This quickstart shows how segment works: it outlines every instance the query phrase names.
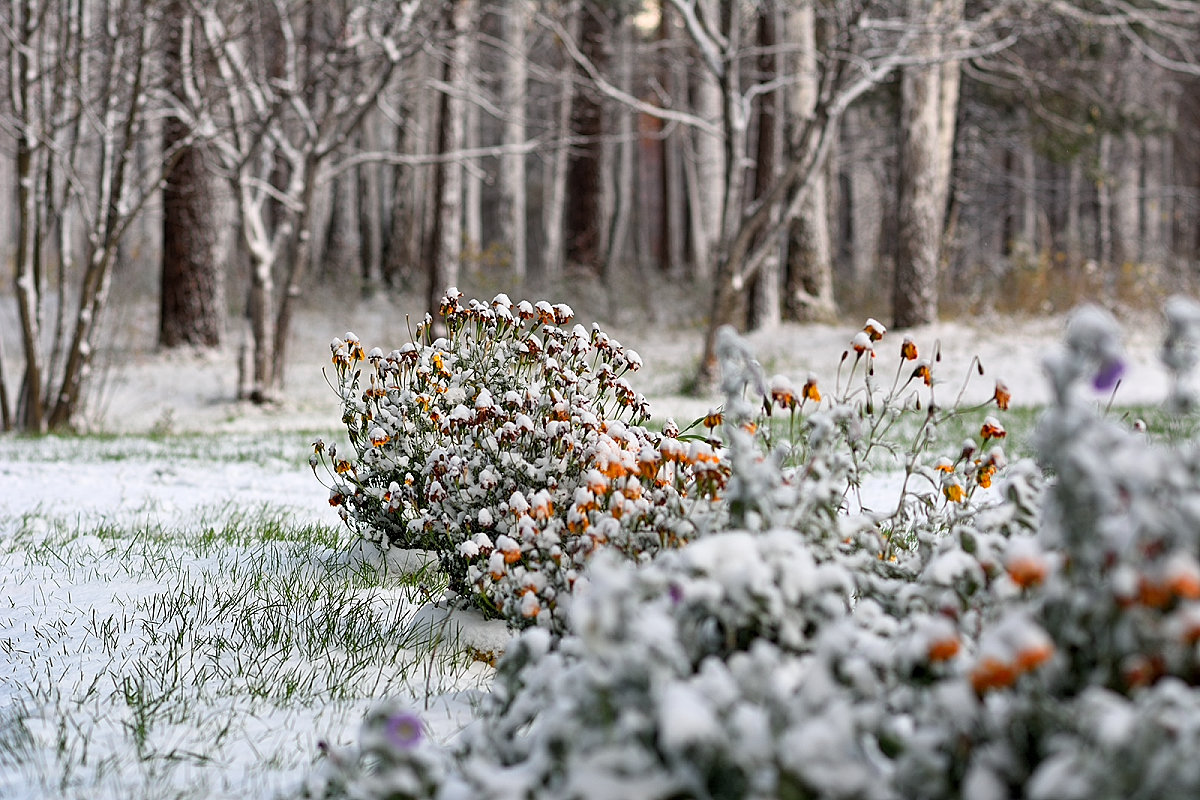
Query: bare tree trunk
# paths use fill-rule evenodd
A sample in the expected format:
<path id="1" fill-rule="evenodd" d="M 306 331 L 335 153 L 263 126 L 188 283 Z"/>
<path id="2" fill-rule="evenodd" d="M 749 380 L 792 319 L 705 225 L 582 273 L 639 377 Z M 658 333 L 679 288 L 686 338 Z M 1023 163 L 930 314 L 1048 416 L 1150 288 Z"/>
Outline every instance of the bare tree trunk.
<path id="1" fill-rule="evenodd" d="M 330 188 L 331 203 L 320 267 L 325 277 L 333 282 L 353 285 L 361 289 L 361 269 L 363 264 L 359 222 L 360 177 L 357 168 L 343 172 L 334 179 Z"/>
<path id="2" fill-rule="evenodd" d="M 722 230 L 722 205 L 726 190 L 726 144 L 720 136 L 697 130 L 695 147 L 694 198 L 691 209 L 692 246 L 695 263 L 695 278 L 702 282 L 712 277 L 716 251 Z M 691 71 L 696 80 L 695 99 L 695 114 L 707 120 L 719 123 L 723 116 L 721 84 L 716 76 L 701 66 Z M 710 19 L 717 19 L 718 0 L 701 0 Z"/>
<path id="3" fill-rule="evenodd" d="M 482 205 L 484 176 L 480 163 L 471 163 L 462 167 L 463 195 L 463 229 L 462 236 L 465 249 L 469 254 L 473 269 L 480 268 L 483 245 L 483 216 Z M 462 90 L 464 94 L 463 113 L 463 148 L 477 148 L 480 144 L 480 106 L 473 98 L 477 97 L 480 88 L 472 65 L 478 61 L 479 49 L 476 37 L 473 33 L 461 39 L 466 49 L 463 61 Z"/>
<path id="4" fill-rule="evenodd" d="M 826 171 L 822 170 L 814 179 L 802 211 L 790 226 L 786 275 L 785 312 L 788 318 L 797 321 L 833 321 L 837 313 L 833 290 L 833 263 L 828 200 L 829 190 Z M 792 69 L 797 78 L 788 113 L 789 140 L 796 141 L 805 123 L 811 116 L 818 100 L 817 55 L 814 8 L 811 0 L 791 4 L 785 15 L 785 40 L 799 48 Z"/>
<path id="5" fill-rule="evenodd" d="M 15 115 L 22 124 L 16 146 L 16 163 L 18 218 L 15 289 L 21 326 L 25 368 L 20 397 L 21 428 L 39 433 L 46 429 L 45 409 L 42 393 L 44 376 L 41 348 L 41 319 L 38 300 L 40 293 L 40 257 L 39 252 L 40 216 L 36 200 L 38 131 L 35 88 L 30 81 L 35 72 L 31 59 L 37 22 L 37 10 L 31 0 L 25 0 L 14 7 L 18 18 L 15 22 L 19 46 L 10 47 L 10 81 Z"/>
<path id="6" fill-rule="evenodd" d="M 168 116 L 163 122 L 163 153 L 178 151 L 171 171 L 162 189 L 162 235 L 159 345 L 168 348 L 183 346 L 218 347 L 223 334 L 225 307 L 223 264 L 221 260 L 218 205 L 211 168 L 201 147 L 188 142 L 191 132 L 180 119 Z M 162 63 L 169 91 L 181 96 L 184 92 L 182 71 L 186 62 L 192 70 L 198 68 L 183 50 L 185 44 L 183 18 L 187 13 L 181 0 L 172 0 L 163 13 L 173 22 L 166 29 L 167 48 Z"/>
<path id="7" fill-rule="evenodd" d="M 560 276 L 563 270 L 564 253 L 564 218 L 565 214 L 568 162 L 570 150 L 566 141 L 572 134 L 570 126 L 574 92 L 574 64 L 564 52 L 559 80 L 558 105 L 556 129 L 559 142 L 554 151 L 550 166 L 550 179 L 543 181 L 547 191 L 543 204 L 544 250 L 542 268 L 542 279 L 553 280 Z M 568 33 L 573 39 L 578 40 L 581 22 L 579 13 L 572 13 L 567 21 Z"/>
<path id="8" fill-rule="evenodd" d="M 571 131 L 582 140 L 570 150 L 567 178 L 565 256 L 567 262 L 594 271 L 601 265 L 602 233 L 605 229 L 601 203 L 602 180 L 601 176 L 602 158 L 600 139 L 604 131 L 604 109 L 598 98 L 586 91 L 575 91 L 571 113 Z M 584 3 L 578 12 L 580 16 L 579 47 L 590 62 L 602 71 L 605 66 L 604 40 L 605 26 L 601 9 Z"/>
<path id="9" fill-rule="evenodd" d="M 416 194 L 414 185 L 417 169 L 409 166 L 398 166 L 392 169 L 391 194 L 391 211 L 384 246 L 382 269 L 383 280 L 390 289 L 396 290 L 410 282 L 420 257 L 419 215 L 414 212 Z M 414 136 L 411 130 L 415 122 L 412 118 L 414 109 L 410 103 L 400 104 L 397 113 L 399 121 L 395 128 L 395 151 L 401 153 L 411 153 Z"/>
<path id="10" fill-rule="evenodd" d="M 462 256 L 463 216 L 463 168 L 457 161 L 439 161 L 435 171 L 436 216 L 434 220 L 433 249 L 429 263 L 429 278 L 426 301 L 427 310 L 436 316 L 441 294 L 448 288 L 458 284 Z M 444 70 L 444 81 L 448 90 L 442 93 L 438 140 L 438 153 L 450 153 L 463 149 L 465 133 L 465 96 L 469 53 L 467 42 L 474 6 L 473 0 L 454 0 L 446 7 L 446 24 L 453 37 L 452 51 Z"/>
<path id="11" fill-rule="evenodd" d="M 382 280 L 382 250 L 384 205 L 382 195 L 382 166 L 369 164 L 358 168 L 360 192 L 358 200 L 359 238 L 362 263 L 361 268 L 364 295 L 371 295 L 379 288 Z M 383 121 L 372 118 L 364 122 L 361 139 L 364 148 L 368 151 L 377 151 L 381 148 L 378 126 Z"/>
<path id="12" fill-rule="evenodd" d="M 604 249 L 606 253 L 604 268 L 605 279 L 610 282 L 615 279 L 621 269 L 630 265 L 629 248 L 634 204 L 638 201 L 635 189 L 634 156 L 639 143 L 636 138 L 635 113 L 632 109 L 618 108 L 615 112 L 618 118 L 617 127 L 618 134 L 615 184 L 613 192 L 614 207 L 611 214 L 611 224 L 607 232 L 608 242 Z M 616 27 L 615 57 L 618 73 L 618 86 L 624 91 L 631 92 L 635 54 L 631 21 L 623 14 Z"/>
<path id="13" fill-rule="evenodd" d="M 500 169 L 500 205 L 499 218 L 501 239 L 510 249 L 512 274 L 519 280 L 524 279 L 527 269 L 527 180 L 526 157 L 524 153 L 515 152 L 515 148 L 525 142 L 528 70 L 525 37 L 532 15 L 530 0 L 508 0 L 502 19 L 502 29 L 506 51 L 504 55 L 505 72 L 502 90 L 502 104 L 506 114 L 503 127 L 502 144 L 513 149 L 501 156 Z"/>
<path id="14" fill-rule="evenodd" d="M 1083 258 L 1083 244 L 1082 223 L 1080 211 L 1082 200 L 1083 167 L 1079 158 L 1072 160 L 1068 168 L 1066 199 L 1065 228 L 1065 244 L 1068 261 L 1072 268 L 1078 266 Z"/>
<path id="15" fill-rule="evenodd" d="M 1114 263 L 1119 269 L 1141 261 L 1141 229 L 1140 220 L 1141 202 L 1139 194 L 1141 178 L 1142 154 L 1139 137 L 1134 132 L 1125 132 L 1121 137 L 1119 146 L 1120 156 L 1116 160 L 1116 170 L 1114 176 Z"/>
<path id="16" fill-rule="evenodd" d="M 932 63 L 906 66 L 901 73 L 900 146 L 897 259 L 893 288 L 893 314 L 896 327 L 908 327 L 933 322 L 937 317 L 940 244 L 943 231 L 944 209 L 938 201 L 945 196 L 939 191 L 939 123 L 941 116 L 941 66 Z M 908 0 L 912 23 L 936 29 L 923 32 L 919 55 L 936 60 L 939 50 L 936 22 L 939 17 L 940 0 Z"/>
<path id="17" fill-rule="evenodd" d="M 663 199 L 667 254 L 666 266 L 671 277 L 682 278 L 689 271 L 685 270 L 688 201 L 683 147 L 691 136 L 690 132 L 676 128 L 659 144 L 663 154 Z M 661 80 L 671 97 L 685 98 L 688 92 L 688 69 L 682 59 L 672 58 L 662 72 Z M 660 25 L 659 40 L 672 52 L 678 39 L 676 14 L 663 4 Z"/>
<path id="18" fill-rule="evenodd" d="M 1098 170 L 1103 177 L 1097 183 L 1097 204 L 1096 208 L 1098 260 L 1106 276 L 1111 276 L 1114 263 L 1113 218 L 1113 202 L 1111 182 L 1108 177 L 1112 174 L 1112 161 L 1113 137 L 1112 133 L 1102 133 L 1099 140 Z"/>
<path id="19" fill-rule="evenodd" d="M 783 143 L 781 117 L 784 113 L 782 91 L 776 90 L 763 93 L 759 104 L 753 193 L 756 200 L 765 197 L 779 177 Z M 783 249 L 783 237 L 776 237 L 775 243 L 765 243 L 773 252 L 751 280 L 747 326 L 752 329 L 776 326 L 781 320 L 780 272 Z M 778 52 L 779 30 L 782 26 L 780 10 L 775 0 L 765 0 L 758 9 L 757 30 L 758 45 L 761 49 L 758 61 L 759 80 L 772 81 L 782 74 L 781 56 Z M 783 213 L 777 206 L 772 213 L 772 223 Z"/>

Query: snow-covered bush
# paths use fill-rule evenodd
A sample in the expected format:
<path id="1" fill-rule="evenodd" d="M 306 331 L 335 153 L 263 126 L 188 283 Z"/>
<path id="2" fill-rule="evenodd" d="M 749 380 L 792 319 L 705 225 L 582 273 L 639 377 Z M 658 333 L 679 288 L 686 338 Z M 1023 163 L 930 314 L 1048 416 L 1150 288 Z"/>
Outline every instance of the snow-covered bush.
<path id="1" fill-rule="evenodd" d="M 704 441 L 683 441 L 645 429 L 649 406 L 624 377 L 641 366 L 641 358 L 596 327 L 568 326 L 574 316 L 568 306 L 524 301 L 514 304 L 502 293 L 489 304 L 464 298 L 452 288 L 441 301 L 440 313 L 445 335 L 434 338 L 431 317 L 419 324 L 410 342 L 385 355 L 381 349 L 367 351 L 351 332 L 331 343 L 337 385 L 354 457 L 348 460 L 318 441 L 313 465 L 324 461 L 330 480 L 330 499 L 350 526 L 380 545 L 435 550 L 454 590 L 483 609 L 522 625 L 561 626 L 559 609 L 586 561 L 596 549 L 613 549 L 634 560 L 688 540 L 696 528 L 689 504 L 716 496 L 729 472 L 719 449 Z"/>
<path id="2" fill-rule="evenodd" d="M 744 503 L 743 525 L 638 563 L 600 556 L 572 606 L 567 635 L 557 639 L 539 629 L 522 632 L 501 661 L 490 700 L 453 749 L 440 752 L 438 798 L 518 798 L 1099 798 L 1200 796 L 1200 450 L 1196 442 L 1159 442 L 1102 417 L 1089 393 L 1111 390 L 1124 368 L 1115 325 L 1105 312 L 1084 308 L 1069 323 L 1065 348 L 1046 359 L 1056 398 L 1039 429 L 1040 466 L 1018 465 L 1001 478 L 997 500 L 964 513 L 964 503 L 948 502 L 912 531 L 917 545 L 882 559 L 826 516 L 794 513 L 812 491 L 833 503 L 832 482 L 811 469 L 790 470 L 733 436 L 728 496 Z M 1173 299 L 1163 360 L 1175 375 L 1173 404 L 1189 408 L 1188 374 L 1200 353 L 1200 305 Z M 331 759 L 325 769 L 357 789 L 378 772 L 347 770 Z M 726 360 L 741 345 L 728 338 Z"/>

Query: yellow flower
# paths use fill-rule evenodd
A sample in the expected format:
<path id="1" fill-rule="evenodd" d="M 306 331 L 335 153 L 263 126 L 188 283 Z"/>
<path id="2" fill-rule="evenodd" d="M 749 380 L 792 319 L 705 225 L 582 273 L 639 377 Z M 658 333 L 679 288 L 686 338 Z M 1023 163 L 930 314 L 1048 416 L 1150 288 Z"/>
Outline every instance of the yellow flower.
<path id="1" fill-rule="evenodd" d="M 917 358 L 918 354 L 917 346 L 910 336 L 905 336 L 905 337 L 901 345 L 901 357 L 905 360 L 914 360 Z"/>
<path id="2" fill-rule="evenodd" d="M 817 381 L 815 377 L 810 376 L 807 380 L 802 390 L 802 394 L 805 400 L 811 400 L 817 403 L 821 402 L 821 395 L 819 391 Z"/>

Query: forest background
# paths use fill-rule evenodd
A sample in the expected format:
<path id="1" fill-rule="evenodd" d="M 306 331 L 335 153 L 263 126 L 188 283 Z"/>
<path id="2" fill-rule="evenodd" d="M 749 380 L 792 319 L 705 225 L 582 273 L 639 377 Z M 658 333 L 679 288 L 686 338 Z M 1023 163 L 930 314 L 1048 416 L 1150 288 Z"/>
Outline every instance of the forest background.
<path id="1" fill-rule="evenodd" d="M 158 298 L 160 347 L 242 346 L 238 396 L 261 403 L 280 396 L 295 313 L 315 296 L 404 295 L 432 310 L 446 286 L 535 294 L 582 284 L 618 303 L 688 298 L 705 331 L 694 379 L 712 381 L 714 332 L 722 323 L 751 328 L 865 311 L 903 327 L 982 310 L 1046 314 L 1085 299 L 1155 306 L 1170 291 L 1194 291 L 1200 266 L 1200 3 L 1187 0 L 760 0 L 542 0 L 256 0 L 15 0 L 0 9 L 0 218 L 2 271 L 0 345 L 2 427 L 34 431 L 81 426 L 108 320 L 126 304 Z"/>

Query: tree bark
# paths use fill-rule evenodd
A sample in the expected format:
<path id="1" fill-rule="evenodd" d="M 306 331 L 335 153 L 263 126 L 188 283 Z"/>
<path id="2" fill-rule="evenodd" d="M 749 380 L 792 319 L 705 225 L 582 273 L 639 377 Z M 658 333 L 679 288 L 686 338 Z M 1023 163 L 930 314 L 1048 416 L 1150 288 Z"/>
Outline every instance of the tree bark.
<path id="1" fill-rule="evenodd" d="M 436 204 L 426 301 L 427 311 L 436 317 L 441 296 L 449 287 L 457 285 L 462 257 L 463 215 L 463 169 L 459 161 L 438 161 L 434 176 Z M 444 81 L 448 90 L 443 92 L 440 99 L 441 109 L 438 132 L 438 152 L 444 154 L 462 150 L 465 134 L 465 95 L 468 64 L 467 39 L 474 6 L 473 0 L 454 0 L 446 7 L 446 25 L 452 36 L 452 50 L 444 69 Z"/>
<path id="2" fill-rule="evenodd" d="M 502 91 L 502 106 L 506 114 L 503 125 L 502 144 L 513 149 L 500 157 L 500 200 L 499 223 L 501 240 L 510 249 L 510 266 L 513 276 L 519 280 L 524 279 L 527 269 L 527 180 L 526 157 L 524 153 L 515 152 L 515 148 L 526 141 L 526 114 L 528 71 L 525 37 L 532 15 L 530 0 L 508 0 L 502 21 L 502 33 L 506 49 L 504 56 L 504 77 Z"/>
<path id="3" fill-rule="evenodd" d="M 565 257 L 568 264 L 578 265 L 595 272 L 602 263 L 602 235 L 605 230 L 601 204 L 602 181 L 601 171 L 602 159 L 600 142 L 605 123 L 602 103 L 589 91 L 576 91 L 573 96 L 571 111 L 571 132 L 581 140 L 571 148 L 567 176 Z M 600 8 L 584 3 L 580 9 L 579 47 L 597 69 L 603 71 L 607 60 L 604 51 L 605 25 Z"/>
<path id="4" fill-rule="evenodd" d="M 554 281 L 562 274 L 564 258 L 564 219 L 566 203 L 568 163 L 570 148 L 566 141 L 571 135 L 571 112 L 575 90 L 574 74 L 575 68 L 570 56 L 563 52 L 559 76 L 556 123 L 555 127 L 559 141 L 549 162 L 549 178 L 543 180 L 545 191 L 543 202 L 544 247 L 542 261 L 542 279 Z M 578 40 L 580 28 L 580 12 L 569 14 L 567 22 L 568 35 Z"/>
<path id="5" fill-rule="evenodd" d="M 201 146 L 188 143 L 191 132 L 186 124 L 176 117 L 169 116 L 163 120 L 163 153 L 179 150 L 162 190 L 162 235 L 159 345 L 168 348 L 183 346 L 218 347 L 223 337 L 225 305 L 223 264 L 221 259 L 218 204 L 211 167 Z M 163 65 L 168 91 L 182 96 L 184 62 L 191 63 L 192 70 L 198 68 L 184 52 L 183 17 L 187 12 L 181 0 L 173 0 L 163 12 L 168 25 Z"/>
<path id="6" fill-rule="evenodd" d="M 897 257 L 893 288 L 893 319 L 897 328 L 931 323 L 937 319 L 940 243 L 943 231 L 944 209 L 938 202 L 945 196 L 939 191 L 939 124 L 941 116 L 941 66 L 935 63 L 906 66 L 901 72 L 900 145 Z M 936 30 L 940 16 L 941 0 L 909 0 L 911 24 L 926 26 L 917 54 L 935 62 L 940 49 Z"/>
<path id="7" fill-rule="evenodd" d="M 821 170 L 813 178 L 812 186 L 801 212 L 790 226 L 788 237 L 785 301 L 784 310 L 788 319 L 804 322 L 831 322 L 836 318 L 837 312 L 833 289 L 833 264 L 828 195 L 827 170 Z M 786 15 L 786 40 L 798 48 L 792 67 L 797 79 L 792 95 L 788 117 L 789 141 L 798 141 L 805 122 L 810 118 L 816 105 L 818 88 L 816 27 L 814 9 L 811 0 L 790 5 Z"/>

